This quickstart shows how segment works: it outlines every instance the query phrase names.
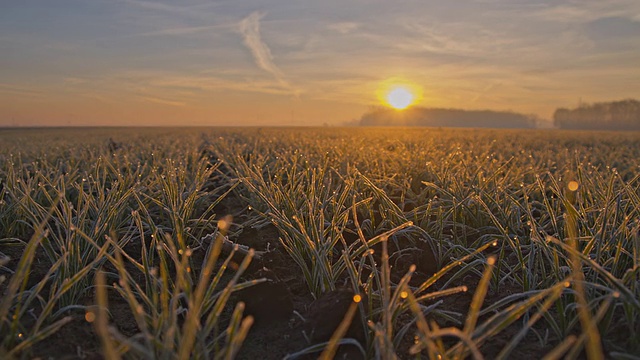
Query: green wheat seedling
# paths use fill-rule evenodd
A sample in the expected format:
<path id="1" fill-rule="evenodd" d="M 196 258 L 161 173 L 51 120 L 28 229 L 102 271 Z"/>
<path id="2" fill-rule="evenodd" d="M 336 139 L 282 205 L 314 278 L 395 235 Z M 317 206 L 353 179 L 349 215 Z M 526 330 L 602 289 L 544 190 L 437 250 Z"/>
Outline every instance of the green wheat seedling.
<path id="1" fill-rule="evenodd" d="M 53 283 L 58 287 L 63 286 L 67 279 L 78 273 L 97 258 L 99 248 L 94 247 L 85 240 L 82 234 L 101 241 L 111 230 L 127 231 L 126 205 L 135 188 L 124 188 L 124 182 L 119 182 L 112 164 L 107 160 L 97 161 L 92 174 L 85 174 L 83 178 L 77 173 L 67 175 L 38 172 L 28 181 L 19 181 L 19 177 L 11 180 L 14 186 L 9 193 L 13 203 L 19 206 L 20 221 L 31 227 L 44 221 L 48 235 L 43 239 L 42 247 L 50 263 L 54 264 L 61 258 L 67 259 L 53 275 Z M 83 278 L 68 292 L 60 298 L 60 306 L 68 306 L 78 303 L 89 283 L 88 279 Z M 125 232 L 122 238 L 121 245 L 130 240 Z M 51 217 L 47 213 L 50 205 L 52 210 Z"/>
<path id="2" fill-rule="evenodd" d="M 366 295 L 367 303 L 360 304 L 363 324 L 371 330 L 367 341 L 373 355 L 379 358 L 395 358 L 396 350 L 412 325 L 416 324 L 414 319 L 400 327 L 398 321 L 401 315 L 409 312 L 409 303 L 405 300 L 408 295 L 408 290 L 421 294 L 416 302 L 428 302 L 460 292 L 466 291 L 466 286 L 449 287 L 445 284 L 437 291 L 426 292 L 434 284 L 445 275 L 451 275 L 453 279 L 464 273 L 466 268 L 475 267 L 476 261 L 472 261 L 465 266 L 460 266 L 479 255 L 483 251 L 496 244 L 487 244 L 457 261 L 447 265 L 418 287 L 410 287 L 409 283 L 415 271 L 415 266 L 411 266 L 408 272 L 395 284 L 391 282 L 388 246 L 388 238 L 408 225 L 394 229 L 368 241 L 362 240 L 362 247 L 354 251 L 348 247 L 343 253 L 344 260 L 353 290 L 357 293 L 361 291 Z M 447 312 L 442 310 L 437 306 L 442 302 L 438 302 L 430 306 L 419 305 L 421 310 L 431 315 L 453 320 Z M 371 247 L 380 242 L 382 246 L 381 264 L 379 270 L 373 255 L 373 251 Z M 355 202 L 352 210 L 356 227 L 360 237 L 364 240 L 364 234 L 360 229 Z M 371 271 L 368 276 L 363 276 L 363 270 Z M 452 271 L 458 267 L 462 267 L 461 271 Z M 358 257 L 350 254 L 350 249 Z M 361 249 L 367 250 L 362 253 Z"/>
<path id="3" fill-rule="evenodd" d="M 323 292 L 335 289 L 337 282 L 342 279 L 346 266 L 343 257 L 337 256 L 337 246 L 341 244 L 345 247 L 352 258 L 358 258 L 385 237 L 401 232 L 408 235 L 415 233 L 428 237 L 422 230 L 412 225 L 396 206 L 395 211 L 388 211 L 387 214 L 395 214 L 390 223 L 395 225 L 386 232 L 381 226 L 375 231 L 380 232 L 365 244 L 353 243 L 348 245 L 342 236 L 349 223 L 351 208 L 348 204 L 349 198 L 355 197 L 354 180 L 344 179 L 343 186 L 333 187 L 325 186 L 334 182 L 333 170 L 299 168 L 296 173 L 296 159 L 293 164 L 285 167 L 286 173 L 276 173 L 276 179 L 287 179 L 282 182 L 267 182 L 259 168 L 252 167 L 240 161 L 242 173 L 245 177 L 243 183 L 268 208 L 268 213 L 263 214 L 280 230 L 283 236 L 281 240 L 284 247 L 301 269 L 312 294 L 317 297 Z M 391 200 L 366 178 L 357 172 L 353 175 L 363 179 L 364 184 L 373 190 L 384 206 L 390 206 Z M 372 198 L 365 198 L 352 205 L 356 208 L 361 207 L 366 208 Z"/>
<path id="4" fill-rule="evenodd" d="M 407 299 L 407 304 L 415 316 L 418 333 L 415 343 L 410 352 L 417 355 L 425 351 L 428 358 L 462 358 L 469 356 L 475 359 L 483 358 L 481 352 L 482 345 L 485 341 L 498 334 L 537 306 L 538 310 L 530 319 L 527 324 L 501 351 L 497 358 L 507 358 L 508 356 L 531 328 L 542 316 L 562 293 L 567 284 L 562 283 L 543 291 L 539 291 L 529 294 L 519 294 L 482 310 L 482 304 L 486 295 L 496 260 L 494 257 L 490 257 L 474 294 L 462 329 L 454 327 L 440 328 L 435 321 L 428 321 L 412 289 L 406 287 L 404 294 Z M 446 347 L 445 337 L 458 339 L 457 343 L 450 347 Z M 492 316 L 478 324 L 479 317 L 490 312 L 495 312 Z M 525 298 L 520 301 L 505 307 L 505 305 L 518 299 L 516 298 Z"/>
<path id="5" fill-rule="evenodd" d="M 106 313 L 100 310 L 96 313 L 96 330 L 104 344 L 117 345 L 114 357 L 125 355 L 140 358 L 168 359 L 211 358 L 234 358 L 252 322 L 251 316 L 242 320 L 243 304 L 238 304 L 231 317 L 229 325 L 222 325 L 221 316 L 232 292 L 242 289 L 257 282 L 239 283 L 240 277 L 247 268 L 253 255 L 251 250 L 229 280 L 225 280 L 224 274 L 235 251 L 230 254 L 222 264 L 218 264 L 224 236 L 218 232 L 209 246 L 203 263 L 199 271 L 190 266 L 191 249 L 180 249 L 177 242 L 169 236 L 151 242 L 148 251 L 154 253 L 160 264 L 155 268 L 146 268 L 118 248 L 115 241 L 110 241 L 116 249 L 115 256 L 107 256 L 109 263 L 116 267 L 117 273 L 99 273 L 96 281 L 98 285 L 103 281 L 99 277 L 116 277 L 120 279 L 110 287 L 126 300 L 140 332 L 132 337 L 127 337 L 107 325 Z M 125 267 L 126 262 L 132 263 L 136 268 L 149 273 L 144 276 L 152 282 L 144 284 L 137 283 L 134 276 Z M 105 286 L 99 286 L 97 301 L 98 309 L 107 309 Z M 173 268 L 175 278 L 169 278 Z M 153 257 L 148 254 L 147 259 Z"/>
<path id="6" fill-rule="evenodd" d="M 149 181 L 151 186 L 147 192 L 142 192 L 136 199 L 139 205 L 144 211 L 147 218 L 153 219 L 152 228 L 170 231 L 174 234 L 180 248 L 184 248 L 195 243 L 206 233 L 215 229 L 213 219 L 215 215 L 213 210 L 235 185 L 231 185 L 229 189 L 217 188 L 209 192 L 203 190 L 217 169 L 220 164 L 210 166 L 204 159 L 192 164 L 178 164 L 169 158 L 157 165 L 163 170 L 152 168 Z M 154 229 L 148 229 L 151 233 Z"/>
<path id="7" fill-rule="evenodd" d="M 322 184 L 333 181 L 331 177 L 324 169 L 303 171 L 296 173 L 292 170 L 287 174 L 287 184 L 267 183 L 258 170 L 249 168 L 247 164 L 244 169 L 249 175 L 243 183 L 265 203 L 269 210 L 268 217 L 280 229 L 283 236 L 281 241 L 287 252 L 300 267 L 311 292 L 315 297 L 329 290 L 335 289 L 337 281 L 341 278 L 343 267 L 334 266 L 334 254 L 348 220 L 349 208 L 346 203 L 351 193 L 351 186 L 347 182 L 343 187 L 333 190 Z"/>
<path id="8" fill-rule="evenodd" d="M 0 345 L 0 355 L 9 359 L 23 355 L 36 343 L 50 336 L 73 319 L 69 316 L 63 316 L 65 312 L 76 309 L 74 305 L 61 308 L 57 308 L 61 298 L 82 280 L 98 261 L 94 261 L 88 264 L 72 277 L 67 279 L 60 287 L 51 286 L 47 294 L 44 289 L 47 285 L 51 285 L 51 278 L 69 259 L 64 256 L 54 263 L 45 276 L 30 288 L 26 288 L 29 274 L 37 249 L 47 235 L 45 228 L 46 221 L 51 215 L 52 211 L 49 211 L 48 215 L 42 223 L 36 228 L 31 240 L 26 243 L 24 251 L 15 271 L 12 275 L 5 292 L 0 302 L 0 333 L 3 339 Z M 98 252 L 98 259 L 105 255 L 108 246 L 104 245 Z M 3 259 L 1 263 L 6 263 L 7 259 Z M 3 276 L 0 285 L 4 280 Z M 31 317 L 35 317 L 35 322 Z"/>

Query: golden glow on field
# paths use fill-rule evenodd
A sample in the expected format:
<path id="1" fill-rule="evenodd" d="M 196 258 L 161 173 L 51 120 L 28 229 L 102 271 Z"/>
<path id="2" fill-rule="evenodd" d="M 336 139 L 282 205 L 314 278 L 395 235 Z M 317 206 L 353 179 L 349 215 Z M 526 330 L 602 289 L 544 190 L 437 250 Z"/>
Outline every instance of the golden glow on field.
<path id="1" fill-rule="evenodd" d="M 422 98 L 422 88 L 403 79 L 391 78 L 384 81 L 379 85 L 377 93 L 380 102 L 398 110 L 402 110 L 407 108 L 412 105 L 417 104 Z"/>

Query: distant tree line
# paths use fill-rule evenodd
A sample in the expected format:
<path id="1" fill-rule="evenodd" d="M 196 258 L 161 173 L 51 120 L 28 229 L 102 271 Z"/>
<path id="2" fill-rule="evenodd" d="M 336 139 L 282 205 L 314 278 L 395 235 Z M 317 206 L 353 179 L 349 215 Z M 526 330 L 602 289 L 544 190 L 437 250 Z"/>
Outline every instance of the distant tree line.
<path id="1" fill-rule="evenodd" d="M 370 110 L 361 117 L 359 123 L 362 126 L 417 126 L 440 127 L 467 127 L 490 128 L 532 128 L 536 127 L 537 118 L 532 115 L 526 115 L 513 112 L 505 112 L 486 110 L 469 110 L 414 107 L 400 111 L 388 108 L 378 107 Z"/>
<path id="2" fill-rule="evenodd" d="M 640 130 L 640 101 L 632 99 L 626 99 L 626 100 L 588 104 L 582 104 L 574 109 L 559 108 L 555 112 L 553 118 L 555 126 L 564 129 L 586 129 L 609 130 Z"/>

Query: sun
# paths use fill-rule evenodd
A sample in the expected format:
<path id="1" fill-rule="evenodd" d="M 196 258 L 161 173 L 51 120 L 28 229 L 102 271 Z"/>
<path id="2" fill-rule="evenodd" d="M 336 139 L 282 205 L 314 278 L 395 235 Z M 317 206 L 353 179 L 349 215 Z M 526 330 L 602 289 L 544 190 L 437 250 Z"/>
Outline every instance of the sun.
<path id="1" fill-rule="evenodd" d="M 408 107 L 413 103 L 415 99 L 415 95 L 411 91 L 405 87 L 399 86 L 395 86 L 397 87 L 392 87 L 386 95 L 386 102 L 392 107 L 398 110 L 404 109 Z"/>
<path id="2" fill-rule="evenodd" d="M 376 96 L 380 104 L 384 105 L 397 110 L 403 110 L 423 102 L 424 96 L 424 88 L 408 78 L 400 77 L 391 77 L 379 82 L 376 87 Z"/>

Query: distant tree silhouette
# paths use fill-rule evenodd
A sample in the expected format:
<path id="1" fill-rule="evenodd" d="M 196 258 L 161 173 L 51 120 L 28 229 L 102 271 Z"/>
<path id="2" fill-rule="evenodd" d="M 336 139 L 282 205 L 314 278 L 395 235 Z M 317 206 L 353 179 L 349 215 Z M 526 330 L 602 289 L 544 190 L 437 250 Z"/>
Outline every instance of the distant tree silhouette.
<path id="1" fill-rule="evenodd" d="M 469 110 L 414 107 L 400 111 L 393 109 L 380 107 L 376 107 L 364 114 L 360 119 L 360 126 L 419 126 L 442 127 L 467 127 L 490 128 L 534 128 L 538 119 L 534 116 L 521 114 L 513 112 L 502 112 L 487 110 Z"/>
<path id="2" fill-rule="evenodd" d="M 624 130 L 640 130 L 640 101 L 632 99 L 610 102 L 603 102 L 591 104 L 582 104 L 574 109 L 559 108 L 555 112 L 553 117 L 555 126 L 564 129 Z"/>

